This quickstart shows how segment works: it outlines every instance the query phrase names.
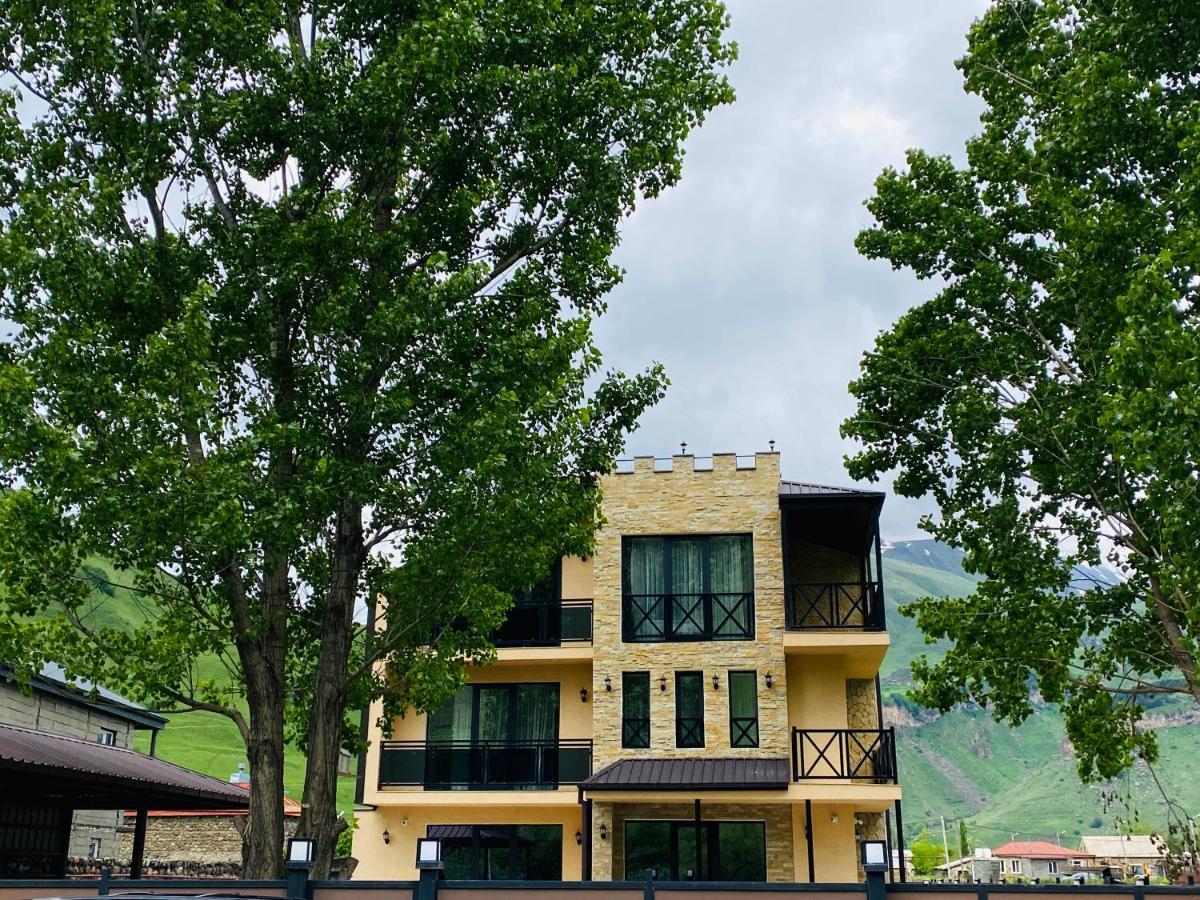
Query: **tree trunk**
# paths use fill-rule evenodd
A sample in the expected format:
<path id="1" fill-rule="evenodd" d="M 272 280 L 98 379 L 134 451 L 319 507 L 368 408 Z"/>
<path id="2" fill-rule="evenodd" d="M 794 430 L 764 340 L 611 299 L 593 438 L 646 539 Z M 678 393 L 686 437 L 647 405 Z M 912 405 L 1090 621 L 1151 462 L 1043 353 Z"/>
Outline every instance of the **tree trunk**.
<path id="1" fill-rule="evenodd" d="M 243 879 L 273 879 L 282 877 L 282 862 L 284 831 L 283 801 L 284 749 L 284 689 L 282 676 L 285 657 L 286 636 L 282 624 L 269 624 L 261 639 L 237 644 L 246 681 L 250 732 L 247 741 L 249 772 L 251 777 L 249 813 L 242 846 Z"/>
<path id="2" fill-rule="evenodd" d="M 362 505 L 346 500 L 339 511 L 328 600 L 322 621 L 321 640 L 308 733 L 308 751 L 302 813 L 297 832 L 315 839 L 314 860 L 311 878 L 320 879 L 329 877 L 337 837 L 344 828 L 337 820 L 337 767 L 341 748 L 348 691 L 348 672 L 353 632 L 353 613 L 363 561 Z"/>

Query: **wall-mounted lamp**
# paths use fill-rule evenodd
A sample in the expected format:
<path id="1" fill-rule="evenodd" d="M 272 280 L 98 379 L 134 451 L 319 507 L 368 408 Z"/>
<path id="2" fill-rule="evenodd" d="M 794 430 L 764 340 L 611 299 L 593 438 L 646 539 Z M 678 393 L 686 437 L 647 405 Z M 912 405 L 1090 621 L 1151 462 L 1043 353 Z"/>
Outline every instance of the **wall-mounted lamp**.
<path id="1" fill-rule="evenodd" d="M 718 691 L 720 687 L 720 681 L 718 673 L 714 672 L 712 679 L 713 689 Z"/>
<path id="2" fill-rule="evenodd" d="M 606 692 L 612 692 L 612 684 L 610 676 L 606 675 L 604 678 L 604 684 Z"/>
<path id="3" fill-rule="evenodd" d="M 388 830 L 384 830 L 382 833 L 382 838 L 385 845 L 390 844 L 390 834 Z"/>
<path id="4" fill-rule="evenodd" d="M 602 822 L 599 826 L 599 836 L 602 841 L 607 839 L 608 832 L 606 824 Z"/>
<path id="5" fill-rule="evenodd" d="M 837 814 L 832 814 L 830 817 L 831 824 L 838 824 L 839 818 Z"/>
<path id="6" fill-rule="evenodd" d="M 582 845 L 583 839 L 581 831 L 577 830 L 575 833 L 575 837 L 577 845 Z"/>
<path id="7" fill-rule="evenodd" d="M 660 687 L 660 691 L 666 692 L 667 682 L 666 678 L 664 673 L 663 675 L 660 675 L 659 683 Z"/>
<path id="8" fill-rule="evenodd" d="M 586 703 L 588 694 L 586 687 L 580 689 L 580 694 L 581 702 Z"/>
<path id="9" fill-rule="evenodd" d="M 766 688 L 771 689 L 773 685 L 773 677 L 772 673 L 768 671 L 764 676 Z"/>

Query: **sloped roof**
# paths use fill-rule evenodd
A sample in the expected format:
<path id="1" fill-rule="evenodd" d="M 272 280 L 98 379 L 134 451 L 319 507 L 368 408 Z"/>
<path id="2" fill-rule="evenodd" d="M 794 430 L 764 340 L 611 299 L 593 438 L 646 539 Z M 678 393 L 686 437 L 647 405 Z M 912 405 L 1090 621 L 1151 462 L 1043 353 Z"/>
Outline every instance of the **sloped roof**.
<path id="1" fill-rule="evenodd" d="M 580 784 L 587 791 L 612 790 L 786 790 L 790 780 L 790 761 L 785 758 L 740 758 L 625 759 L 617 761 L 600 770 Z"/>
<path id="2" fill-rule="evenodd" d="M 137 728 L 160 730 L 166 725 L 166 719 L 107 688 L 80 678 L 70 678 L 60 663 L 46 662 L 38 673 L 29 679 L 29 686 L 33 689 L 58 696 L 78 704 L 130 722 Z M 15 680 L 15 675 L 10 666 L 0 663 L 0 678 L 11 681 Z"/>
<path id="3" fill-rule="evenodd" d="M 1080 850 L 1099 857 L 1118 858 L 1123 857 L 1140 858 L 1157 858 L 1164 855 L 1162 847 L 1158 846 L 1149 835 L 1121 835 L 1105 836 L 1089 835 L 1080 838 Z"/>
<path id="4" fill-rule="evenodd" d="M 165 761 L 130 750 L 8 725 L 0 725 L 0 795 L 14 802 L 59 803 L 78 809 L 116 809 L 146 805 L 158 809 L 233 808 L 248 807 L 248 794 L 237 787 Z"/>
<path id="5" fill-rule="evenodd" d="M 146 814 L 150 817 L 202 817 L 225 816 L 243 816 L 248 815 L 248 809 L 240 808 L 236 809 L 197 809 L 149 810 Z M 288 818 L 297 818 L 302 814 L 303 805 L 285 794 L 283 801 L 283 815 Z M 247 792 L 250 784 L 240 784 L 230 782 L 230 786 Z M 126 810 L 126 814 L 131 816 L 135 814 L 136 810 Z"/>
<path id="6" fill-rule="evenodd" d="M 1058 860 L 1076 858 L 1083 858 L 1094 855 L 1089 853 L 1064 847 L 1047 841 L 1012 841 L 992 849 L 993 857 L 1041 859 Z"/>
<path id="7" fill-rule="evenodd" d="M 877 491 L 868 491 L 850 487 L 826 485 L 808 482 L 782 480 L 779 484 L 779 496 L 784 497 L 851 497 L 872 498 L 883 497 L 885 493 Z"/>

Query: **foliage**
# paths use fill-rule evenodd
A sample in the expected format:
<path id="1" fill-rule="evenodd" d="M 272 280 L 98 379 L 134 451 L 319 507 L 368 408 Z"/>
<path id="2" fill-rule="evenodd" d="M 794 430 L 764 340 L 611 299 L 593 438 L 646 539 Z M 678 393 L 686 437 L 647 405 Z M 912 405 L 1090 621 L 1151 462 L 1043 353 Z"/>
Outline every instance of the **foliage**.
<path id="1" fill-rule="evenodd" d="M 912 853 L 912 863 L 915 874 L 928 877 L 934 874 L 934 867 L 948 863 L 941 843 L 935 841 L 928 830 L 922 830 L 915 840 L 907 847 Z"/>
<path id="2" fill-rule="evenodd" d="M 0 314 L 16 328 L 0 348 L 0 478 L 14 490 L 0 499 L 0 654 L 26 676 L 48 657 L 160 707 L 217 711 L 238 724 L 253 775 L 244 869 L 251 878 L 275 873 L 282 836 L 282 764 L 285 735 L 308 753 L 301 832 L 317 837 L 317 875 L 333 853 L 337 749 L 356 740 L 347 711 L 383 694 L 386 709 L 433 706 L 461 681 L 463 662 L 489 659 L 488 637 L 514 591 L 534 582 L 558 553 L 587 551 L 597 516 L 598 478 L 665 381 L 661 371 L 603 374 L 590 326 L 620 274 L 610 261 L 623 216 L 679 179 L 684 136 L 732 93 L 720 69 L 734 57 L 717 0 L 578 2 L 526 0 L 220 4 L 194 0 L 48 3 L 13 0 L 0 8 L 0 50 L 9 74 L 0 91 Z M 108 555 L 156 611 L 132 631 L 97 626 L 82 614 L 91 584 L 76 575 L 89 552 Z M 355 610 L 379 594 L 387 598 L 386 626 L 369 642 L 355 624 Z M 204 674 L 215 660 L 230 677 Z"/>
<path id="3" fill-rule="evenodd" d="M 940 283 L 939 291 L 880 337 L 851 388 L 859 407 L 843 430 L 864 445 L 848 464 L 855 477 L 876 478 L 894 469 L 900 494 L 934 497 L 940 513 L 923 523 L 937 538 L 965 551 L 965 566 L 986 578 L 964 599 L 925 598 L 909 609 L 928 638 L 951 642 L 943 659 L 914 663 L 918 703 L 944 710 L 973 699 L 1010 724 L 1026 719 L 1039 699 L 1060 704 L 1083 778 L 1110 778 L 1140 757 L 1153 762 L 1158 748 L 1135 697 L 1162 693 L 1200 699 L 1196 666 L 1200 616 L 1196 446 L 1200 407 L 1200 338 L 1196 326 L 1200 119 L 1200 7 L 1175 0 L 1064 3 L 1017 0 L 992 6 L 971 29 L 968 53 L 960 62 L 967 88 L 986 103 L 982 133 L 968 142 L 965 165 L 914 149 L 905 171 L 885 170 L 867 204 L 877 223 L 857 238 L 860 252 Z M 1079 574 L 1104 560 L 1120 572 L 1118 584 L 1099 583 Z"/>
<path id="4" fill-rule="evenodd" d="M 960 819 L 957 823 L 957 837 L 959 857 L 964 858 L 970 856 L 973 849 L 970 842 L 967 830 L 967 824 L 965 820 Z"/>

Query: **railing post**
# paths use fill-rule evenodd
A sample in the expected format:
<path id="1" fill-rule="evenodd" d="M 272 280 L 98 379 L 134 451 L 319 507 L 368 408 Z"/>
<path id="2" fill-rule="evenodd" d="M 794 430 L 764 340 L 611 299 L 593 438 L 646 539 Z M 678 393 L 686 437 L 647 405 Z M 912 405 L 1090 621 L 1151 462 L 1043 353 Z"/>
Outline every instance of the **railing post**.
<path id="1" fill-rule="evenodd" d="M 654 900 L 655 892 L 654 884 L 655 870 L 648 867 L 645 871 L 645 880 L 643 894 L 644 900 Z"/>

